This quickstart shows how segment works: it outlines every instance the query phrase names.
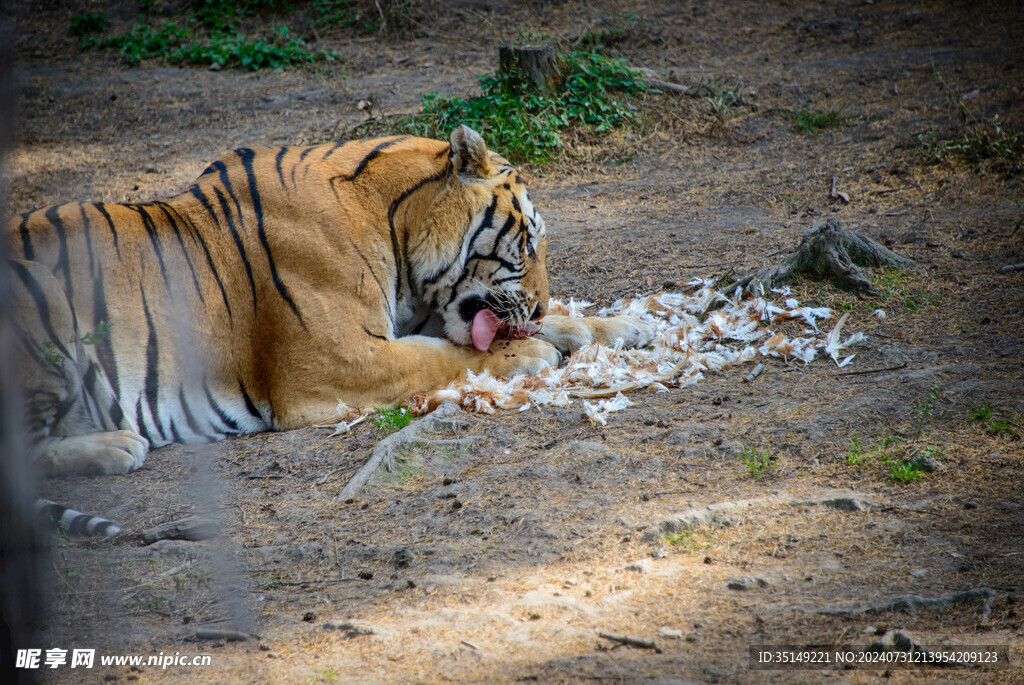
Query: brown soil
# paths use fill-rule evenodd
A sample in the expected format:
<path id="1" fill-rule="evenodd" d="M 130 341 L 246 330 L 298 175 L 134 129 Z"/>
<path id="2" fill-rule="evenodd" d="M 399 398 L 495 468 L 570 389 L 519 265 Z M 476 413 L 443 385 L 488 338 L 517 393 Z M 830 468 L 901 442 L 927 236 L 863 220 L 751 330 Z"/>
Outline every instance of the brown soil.
<path id="1" fill-rule="evenodd" d="M 533 170 L 532 196 L 549 224 L 551 293 L 604 302 L 704 276 L 741 275 L 780 260 L 817 218 L 828 215 L 918 261 L 926 270 L 866 301 L 814 282 L 794 286 L 800 301 L 852 311 L 847 327 L 869 335 L 849 370 L 901 369 L 844 376 L 830 363 L 773 363 L 751 384 L 735 371 L 668 394 L 633 394 L 636 406 L 613 416 L 605 428 L 582 422 L 579 407 L 471 417 L 468 433 L 489 438 L 463 451 L 424 450 L 411 465 L 347 503 L 336 496 L 381 436 L 366 423 L 341 438 L 316 429 L 250 436 L 211 446 L 167 448 L 151 452 L 143 469 L 124 478 L 43 482 L 44 495 L 116 519 L 127 531 L 109 541 L 57 541 L 51 555 L 56 587 L 43 647 L 94 648 L 101 654 L 212 654 L 207 668 L 46 670 L 58 682 L 423 682 L 444 681 L 873 682 L 885 671 L 891 682 L 1024 682 L 1024 624 L 1019 614 L 1024 566 L 1024 450 L 1019 439 L 1024 411 L 1024 271 L 997 273 L 999 265 L 1024 262 L 1024 177 L 966 163 L 929 164 L 917 134 L 956 132 L 960 119 L 938 83 L 937 71 L 979 117 L 1000 116 L 1009 131 L 1024 127 L 1024 14 L 1017 3 L 786 2 L 444 2 L 409 35 L 384 37 L 338 33 L 319 44 L 342 52 L 339 67 L 251 74 L 147 64 L 129 69 L 108 52 L 80 52 L 66 31 L 70 17 L 103 2 L 30 3 L 11 11 L 19 32 L 20 128 L 9 166 L 11 212 L 68 200 L 138 201 L 177 193 L 219 154 L 239 145 L 315 142 L 360 122 L 359 100 L 372 95 L 385 112 L 411 110 L 425 91 L 470 95 L 479 74 L 494 68 L 498 42 L 523 30 L 567 40 L 619 22 L 625 31 L 612 47 L 636 65 L 688 86 L 712 82 L 735 89 L 742 102 L 717 116 L 709 96 L 649 95 L 641 105 L 647 122 L 639 132 L 583 141 L 552 169 Z M 1013 666 L 1003 670 L 751 671 L 747 649 L 754 644 L 864 645 L 876 630 L 896 626 L 928 645 L 1008 645 Z M 916 436 L 945 467 L 908 484 L 893 483 L 879 458 L 848 464 L 849 441 Z M 982 586 L 997 592 L 988 614 L 975 604 L 931 611 L 828 615 L 820 609 L 860 607 L 911 595 L 938 597 Z M 671 514 L 716 502 L 756 500 L 726 524 L 649 542 L 641 532 Z M 139 530 L 192 513 L 219 518 L 224 534 L 214 541 L 141 544 Z M 861 512 L 786 503 L 837 490 L 855 490 L 866 504 Z M 841 110 L 846 124 L 811 134 L 796 132 L 792 112 Z M 778 460 L 768 475 L 755 480 L 736 454 L 770 444 Z M 1017 425 L 996 435 L 971 420 L 969 406 L 984 403 Z M 197 628 L 236 629 L 258 636 L 241 642 L 194 640 Z M 599 631 L 655 640 L 660 651 L 617 645 Z M 733 591 L 726 582 L 743 575 L 763 578 L 768 586 Z M 324 625 L 345 620 L 374 629 L 371 635 Z M 107 14 L 130 25 L 133 4 Z M 850 204 L 829 195 L 832 176 Z"/>

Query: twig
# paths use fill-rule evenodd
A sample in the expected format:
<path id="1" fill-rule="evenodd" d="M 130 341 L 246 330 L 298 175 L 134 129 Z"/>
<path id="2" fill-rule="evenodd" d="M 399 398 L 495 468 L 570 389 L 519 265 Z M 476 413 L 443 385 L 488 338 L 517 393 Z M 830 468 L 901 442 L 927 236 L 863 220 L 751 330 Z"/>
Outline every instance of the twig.
<path id="1" fill-rule="evenodd" d="M 937 517 L 944 518 L 946 515 L 927 509 L 913 509 L 895 506 L 887 506 L 879 509 L 879 511 L 885 512 L 886 511 L 898 511 L 912 513 L 917 513 L 928 514 Z"/>
<path id="2" fill-rule="evenodd" d="M 1016 264 L 1008 264 L 998 267 L 997 273 L 1003 274 L 1004 273 L 1009 273 L 1024 270 L 1024 263 L 1018 263 Z"/>
<path id="3" fill-rule="evenodd" d="M 743 261 L 742 259 L 736 259 L 727 261 L 715 263 L 695 264 L 685 264 L 675 265 L 679 268 L 705 268 L 721 266 L 733 264 Z"/>
<path id="4" fill-rule="evenodd" d="M 361 578 L 355 576 L 353 577 L 330 578 L 322 579 L 316 579 L 296 581 L 283 581 L 273 580 L 265 581 L 256 585 L 256 587 L 296 586 L 317 583 L 327 583 L 350 582 L 361 581 Z"/>
<path id="5" fill-rule="evenodd" d="M 857 370 L 833 373 L 832 376 L 845 376 L 878 373 L 903 369 L 907 366 L 907 362 L 902 362 L 903 363 L 893 366 L 880 368 Z"/>
<path id="6" fill-rule="evenodd" d="M 635 637 L 610 633 L 598 632 L 599 637 L 630 646 L 654 650 L 658 653 L 662 653 L 662 650 L 654 641 Z"/>
<path id="7" fill-rule="evenodd" d="M 409 444 L 467 444 L 483 439 L 478 436 L 468 436 L 455 440 L 439 440 L 426 437 L 426 433 L 435 432 L 445 427 L 453 427 L 462 423 L 453 416 L 462 410 L 451 400 L 444 402 L 433 412 L 381 440 L 374 449 L 369 459 L 354 475 L 339 494 L 339 498 L 343 500 L 352 499 L 358 494 L 386 458 L 389 462 L 399 446 Z"/>
<path id="8" fill-rule="evenodd" d="M 683 94 L 688 94 L 691 90 L 689 87 L 674 83 L 669 82 L 654 78 L 644 77 L 636 79 L 636 80 L 652 88 Z"/>
<path id="9" fill-rule="evenodd" d="M 744 382 L 752 382 L 762 374 L 765 368 L 763 363 L 758 363 L 743 379 Z"/>

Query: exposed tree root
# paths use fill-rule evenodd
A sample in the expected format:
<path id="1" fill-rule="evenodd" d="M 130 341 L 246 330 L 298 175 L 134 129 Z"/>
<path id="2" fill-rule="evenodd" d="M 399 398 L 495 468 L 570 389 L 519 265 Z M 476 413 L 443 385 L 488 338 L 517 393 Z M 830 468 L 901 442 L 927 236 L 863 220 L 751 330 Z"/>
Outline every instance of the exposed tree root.
<path id="1" fill-rule="evenodd" d="M 829 608 L 818 610 L 819 613 L 837 616 L 852 617 L 862 614 L 890 612 L 900 612 L 914 615 L 920 608 L 936 611 L 946 610 L 953 605 L 978 603 L 982 605 L 981 614 L 981 621 L 986 623 L 991 612 L 991 606 L 996 597 L 996 592 L 992 588 L 982 587 L 967 590 L 942 597 L 928 598 L 915 595 L 911 595 L 882 603 L 854 608 Z"/>
<path id="2" fill-rule="evenodd" d="M 343 500 L 353 498 L 358 494 L 375 471 L 386 461 L 390 470 L 395 454 L 400 447 L 410 445 L 425 445 L 458 446 L 472 444 L 484 440 L 484 436 L 466 436 L 454 439 L 439 439 L 428 437 L 428 433 L 434 433 L 445 428 L 450 429 L 467 425 L 466 422 L 455 417 L 463 411 L 454 402 L 447 400 L 429 414 L 381 440 L 374 449 L 368 461 L 358 470 L 338 496 Z"/>
<path id="3" fill-rule="evenodd" d="M 837 219 L 829 216 L 825 221 L 817 222 L 804 235 L 797 249 L 779 265 L 762 269 L 739 280 L 736 285 L 756 293 L 758 283 L 763 292 L 801 274 L 816 280 L 828 280 L 840 288 L 871 296 L 878 294 L 861 267 L 887 266 L 916 270 L 918 265 L 912 260 L 895 253 L 878 243 L 853 231 L 843 229 Z"/>

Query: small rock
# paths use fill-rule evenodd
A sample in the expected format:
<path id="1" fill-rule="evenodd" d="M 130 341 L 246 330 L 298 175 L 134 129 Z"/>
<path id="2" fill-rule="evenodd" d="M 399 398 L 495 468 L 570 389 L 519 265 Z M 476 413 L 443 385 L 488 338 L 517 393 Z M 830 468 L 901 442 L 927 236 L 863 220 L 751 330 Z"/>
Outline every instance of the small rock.
<path id="1" fill-rule="evenodd" d="M 727 580 L 727 588 L 732 590 L 743 591 L 753 589 L 761 589 L 769 586 L 768 581 L 760 577 L 746 575 Z"/>
<path id="2" fill-rule="evenodd" d="M 303 614 L 302 620 L 305 622 L 311 622 L 315 620 L 317 615 L 312 611 L 308 611 Z"/>
<path id="3" fill-rule="evenodd" d="M 328 630 L 336 630 L 345 633 L 344 638 L 349 639 L 369 635 L 374 635 L 378 633 L 376 629 L 370 625 L 347 620 L 330 620 L 325 623 L 323 627 Z"/>
<path id="4" fill-rule="evenodd" d="M 392 559 L 392 563 L 395 568 L 406 568 L 410 565 L 414 558 L 412 553 L 407 548 L 403 548 L 395 552 Z"/>
<path id="5" fill-rule="evenodd" d="M 624 567 L 624 570 L 639 573 L 646 573 L 650 564 L 648 560 L 644 559 L 631 563 Z"/>
<path id="6" fill-rule="evenodd" d="M 650 553 L 653 558 L 657 560 L 663 559 L 666 555 L 664 548 L 660 547 L 656 547 L 658 548 L 653 549 Z"/>
<path id="7" fill-rule="evenodd" d="M 932 472 L 942 470 L 946 468 L 945 464 L 944 464 L 930 454 L 922 454 L 915 462 L 920 470 L 926 472 Z"/>
<path id="8" fill-rule="evenodd" d="M 682 639 L 682 631 L 677 629 L 673 629 L 666 627 L 661 627 L 658 632 L 659 637 L 670 639 Z"/>
<path id="9" fill-rule="evenodd" d="M 918 568 L 910 571 L 910 575 L 914 577 L 922 577 L 928 574 L 928 568 Z"/>

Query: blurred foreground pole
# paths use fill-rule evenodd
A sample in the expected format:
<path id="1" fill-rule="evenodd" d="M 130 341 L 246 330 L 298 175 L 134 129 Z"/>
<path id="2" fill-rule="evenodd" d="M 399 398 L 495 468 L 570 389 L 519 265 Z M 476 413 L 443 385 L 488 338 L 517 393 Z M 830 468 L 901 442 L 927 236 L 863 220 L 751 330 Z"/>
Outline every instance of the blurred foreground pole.
<path id="1" fill-rule="evenodd" d="M 26 455 L 20 391 L 21 379 L 16 363 L 17 328 L 14 318 L 10 273 L 6 255 L 6 237 L 0 237 L 0 683 L 35 683 L 38 670 L 16 669 L 17 649 L 40 648 L 36 638 L 40 620 L 42 573 L 39 532 L 30 515 L 34 485 Z M 5 208 L 6 178 L 6 156 L 11 140 L 14 123 L 14 92 L 11 59 L 12 59 L 13 29 L 0 17 L 0 208 Z"/>

